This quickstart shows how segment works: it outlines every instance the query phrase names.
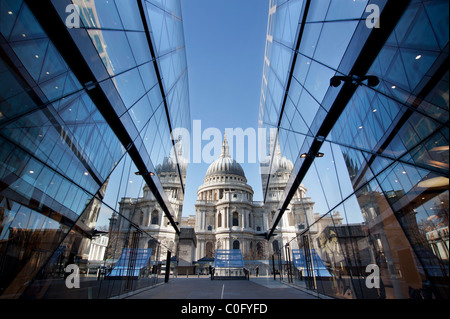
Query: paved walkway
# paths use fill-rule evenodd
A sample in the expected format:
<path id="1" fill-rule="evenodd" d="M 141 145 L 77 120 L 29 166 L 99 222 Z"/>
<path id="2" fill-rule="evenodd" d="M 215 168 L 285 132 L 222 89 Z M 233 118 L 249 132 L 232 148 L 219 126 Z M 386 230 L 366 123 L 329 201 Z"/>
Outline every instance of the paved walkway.
<path id="1" fill-rule="evenodd" d="M 314 296 L 276 281 L 271 277 L 267 277 L 251 278 L 250 281 L 246 280 L 211 280 L 208 278 L 171 278 L 168 283 L 160 285 L 156 287 L 128 297 L 127 299 L 318 299 Z"/>

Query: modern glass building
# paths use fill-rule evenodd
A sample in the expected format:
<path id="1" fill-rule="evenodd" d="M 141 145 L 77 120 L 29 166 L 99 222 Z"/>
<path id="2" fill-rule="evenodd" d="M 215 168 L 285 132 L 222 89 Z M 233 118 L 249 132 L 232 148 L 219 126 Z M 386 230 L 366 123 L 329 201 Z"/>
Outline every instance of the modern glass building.
<path id="1" fill-rule="evenodd" d="M 449 297 L 449 201 L 449 73 L 448 48 L 449 2 L 445 0 L 420 1 L 310 0 L 270 0 L 270 4 L 260 110 L 260 127 L 275 129 L 281 152 L 295 164 L 278 207 L 279 211 L 267 235 L 269 239 L 280 226 L 279 222 L 301 183 L 315 203 L 315 216 L 299 229 L 297 237 L 286 245 L 279 260 L 284 280 L 321 294 L 339 298 L 425 299 Z M 271 187 L 276 168 L 272 160 L 261 165 L 264 194 Z M 274 155 L 276 146 L 267 139 L 267 143 Z"/>
<path id="2" fill-rule="evenodd" d="M 129 201 L 127 215 L 121 215 L 118 202 L 124 198 L 138 198 L 144 189 L 151 194 L 161 214 L 177 234 L 181 209 L 172 205 L 159 174 L 171 174 L 171 186 L 180 190 L 179 199 L 184 194 L 185 174 L 183 161 L 174 150 L 177 140 L 171 133 L 174 127 L 190 130 L 190 110 L 182 17 L 179 1 L 137 0 L 42 0 L 1 0 L 0 5 L 0 298 L 110 298 L 161 282 L 166 256 L 161 251 L 175 252 L 174 247 L 166 247 L 133 220 L 139 213 Z M 80 289 L 70 289 L 77 279 L 67 270 L 70 264 L 79 269 Z M 172 171 L 168 172 L 164 161 L 170 157 Z"/>

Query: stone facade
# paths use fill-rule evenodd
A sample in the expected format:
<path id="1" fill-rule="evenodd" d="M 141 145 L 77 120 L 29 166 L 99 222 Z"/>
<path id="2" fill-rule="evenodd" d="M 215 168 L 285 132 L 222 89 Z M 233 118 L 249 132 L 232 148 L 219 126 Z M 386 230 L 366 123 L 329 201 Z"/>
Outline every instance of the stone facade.
<path id="1" fill-rule="evenodd" d="M 274 253 L 279 251 L 284 254 L 284 245 L 292 240 L 301 231 L 311 224 L 314 218 L 313 208 L 315 203 L 306 196 L 307 189 L 301 184 L 287 211 L 283 216 L 273 236 L 267 241 L 263 235 L 270 230 L 273 220 L 277 215 L 277 207 L 282 194 L 285 188 L 293 166 L 292 162 L 282 156 L 278 147 L 276 148 L 277 166 L 268 190 L 266 203 L 253 201 L 253 189 L 248 183 L 241 165 L 231 158 L 227 140 L 225 136 L 220 157 L 209 166 L 203 183 L 197 191 L 197 201 L 195 207 L 195 229 L 197 236 L 196 260 L 206 257 L 214 257 L 215 249 L 240 249 L 245 260 L 268 260 Z"/>
<path id="2" fill-rule="evenodd" d="M 275 169 L 273 169 L 272 180 L 267 191 L 266 202 L 253 201 L 253 189 L 247 182 L 245 174 L 240 164 L 231 158 L 228 143 L 225 135 L 220 157 L 209 166 L 202 185 L 198 189 L 194 215 L 182 218 L 183 195 L 174 171 L 176 167 L 173 158 L 167 158 L 162 165 L 157 167 L 157 173 L 175 213 L 174 219 L 179 223 L 181 230 L 188 228 L 195 230 L 196 243 L 189 248 L 183 247 L 183 254 L 180 250 L 180 243 L 173 228 L 147 186 L 144 187 L 143 198 L 122 198 L 119 203 L 121 219 L 117 221 L 121 236 L 129 236 L 130 220 L 152 237 L 142 236 L 137 247 L 142 248 L 153 248 L 157 240 L 161 243 L 158 247 L 159 260 L 164 260 L 168 248 L 180 258 L 181 253 L 184 266 L 204 258 L 214 258 L 216 249 L 240 249 L 245 261 L 268 261 L 274 253 L 280 252 L 284 258 L 284 246 L 291 241 L 290 249 L 299 248 L 294 238 L 320 217 L 314 213 L 314 202 L 306 196 L 307 190 L 303 185 L 300 186 L 269 241 L 263 237 L 271 228 L 273 222 L 277 215 L 277 208 L 293 167 L 293 163 L 281 154 L 279 147 L 275 147 Z M 310 230 L 310 234 L 315 235 L 331 222 L 325 219 L 320 223 L 316 223 Z M 182 164 L 182 169 L 185 175 L 186 164 Z M 178 159 L 183 158 L 181 150 Z M 339 220 L 340 216 L 336 215 L 334 220 Z M 186 261 L 187 255 L 191 259 Z"/>

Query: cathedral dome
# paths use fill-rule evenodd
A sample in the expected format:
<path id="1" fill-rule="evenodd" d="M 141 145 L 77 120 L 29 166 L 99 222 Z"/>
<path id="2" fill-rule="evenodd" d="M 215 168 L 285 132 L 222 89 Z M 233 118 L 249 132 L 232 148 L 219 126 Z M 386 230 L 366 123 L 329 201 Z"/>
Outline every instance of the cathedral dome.
<path id="1" fill-rule="evenodd" d="M 285 172 L 289 173 L 292 171 L 293 167 L 293 162 L 288 159 L 280 154 L 280 156 L 274 157 L 273 164 L 272 164 L 275 169 L 276 172 Z"/>
<path id="2" fill-rule="evenodd" d="M 206 173 L 205 178 L 209 176 L 216 175 L 237 175 L 245 178 L 245 174 L 243 169 L 239 163 L 232 159 L 229 153 L 229 148 L 228 143 L 225 136 L 222 147 L 222 152 L 219 158 L 214 161 L 209 167 Z"/>
<path id="3" fill-rule="evenodd" d="M 163 162 L 157 165 L 155 169 L 157 174 L 166 173 L 178 173 L 177 162 L 178 162 L 182 175 L 186 175 L 187 161 L 184 156 L 184 152 L 183 147 L 181 142 L 181 138 L 179 138 L 175 143 L 174 147 L 171 149 L 169 157 L 164 157 Z"/>
<path id="4" fill-rule="evenodd" d="M 293 162 L 286 157 L 282 155 L 278 142 L 271 138 L 270 147 L 271 151 L 275 142 L 276 143 L 274 151 L 273 156 L 271 154 L 267 155 L 264 162 L 261 166 L 265 166 L 266 171 L 270 170 L 271 174 L 282 173 L 286 173 L 290 174 L 293 170 L 294 166 Z"/>
<path id="5" fill-rule="evenodd" d="M 211 164 L 208 169 L 206 173 L 206 178 L 207 176 L 218 175 L 228 175 L 232 174 L 240 176 L 245 178 L 245 175 L 241 165 L 231 158 L 229 157 L 220 157 Z"/>

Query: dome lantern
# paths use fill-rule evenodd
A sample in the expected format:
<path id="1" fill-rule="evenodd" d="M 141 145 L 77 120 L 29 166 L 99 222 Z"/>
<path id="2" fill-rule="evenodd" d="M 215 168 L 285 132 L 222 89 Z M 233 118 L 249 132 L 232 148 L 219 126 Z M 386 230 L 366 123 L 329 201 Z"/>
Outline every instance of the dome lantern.
<path id="1" fill-rule="evenodd" d="M 229 151 L 229 147 L 228 142 L 226 138 L 226 134 L 224 134 L 224 138 L 222 146 L 222 151 L 220 157 L 213 162 L 212 162 L 207 171 L 205 178 L 214 175 L 237 175 L 246 179 L 245 174 L 240 164 L 231 158 Z"/>

